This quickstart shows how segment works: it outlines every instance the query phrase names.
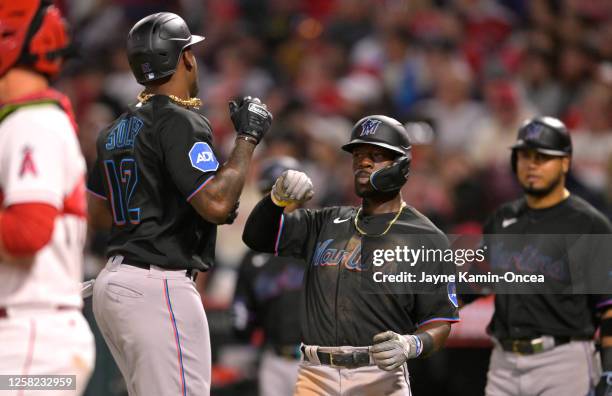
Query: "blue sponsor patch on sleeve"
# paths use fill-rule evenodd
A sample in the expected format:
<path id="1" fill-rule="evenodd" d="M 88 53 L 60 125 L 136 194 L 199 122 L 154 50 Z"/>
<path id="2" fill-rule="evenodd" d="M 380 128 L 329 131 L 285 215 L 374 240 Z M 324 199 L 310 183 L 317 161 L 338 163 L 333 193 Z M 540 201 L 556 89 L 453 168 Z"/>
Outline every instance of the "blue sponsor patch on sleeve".
<path id="1" fill-rule="evenodd" d="M 455 282 L 450 282 L 447 284 L 447 288 L 448 298 L 455 308 L 458 308 L 458 301 L 456 291 L 456 286 Z"/>
<path id="2" fill-rule="evenodd" d="M 200 142 L 196 142 L 192 147 L 189 152 L 189 156 L 191 164 L 193 167 L 204 172 L 208 172 L 215 171 L 219 168 L 219 163 L 214 154 L 211 148 L 208 143 Z"/>

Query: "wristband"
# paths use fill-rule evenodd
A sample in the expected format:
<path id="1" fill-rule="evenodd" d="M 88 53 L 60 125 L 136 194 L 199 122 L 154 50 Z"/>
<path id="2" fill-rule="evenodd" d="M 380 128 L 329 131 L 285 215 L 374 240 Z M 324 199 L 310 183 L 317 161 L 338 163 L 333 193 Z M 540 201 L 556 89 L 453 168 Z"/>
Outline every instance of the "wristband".
<path id="1" fill-rule="evenodd" d="M 416 350 L 416 357 L 419 357 L 421 354 L 423 350 L 423 344 L 421 340 L 418 336 L 415 336 Z"/>

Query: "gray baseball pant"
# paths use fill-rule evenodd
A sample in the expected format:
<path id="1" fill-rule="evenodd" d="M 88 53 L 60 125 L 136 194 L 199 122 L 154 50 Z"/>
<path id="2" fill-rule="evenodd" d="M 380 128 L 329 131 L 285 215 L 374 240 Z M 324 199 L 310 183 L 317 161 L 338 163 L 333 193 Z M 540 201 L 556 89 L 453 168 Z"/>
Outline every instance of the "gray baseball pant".
<path id="1" fill-rule="evenodd" d="M 116 256 L 111 258 L 96 279 L 93 294 L 93 312 L 99 327 L 125 380 L 130 396 L 179 395 L 209 395 L 211 376 L 211 354 L 208 324 L 199 294 L 195 288 L 195 283 L 185 275 L 186 270 L 166 270 L 152 265 L 149 270 L 122 264 L 123 256 Z"/>
<path id="2" fill-rule="evenodd" d="M 487 396 L 586 396 L 595 385 L 600 375 L 599 361 L 592 341 L 573 341 L 556 347 L 548 351 L 529 355 L 521 355 L 516 353 L 504 351 L 498 342 L 494 340 L 494 344 L 487 376 L 487 383 L 485 392 Z"/>

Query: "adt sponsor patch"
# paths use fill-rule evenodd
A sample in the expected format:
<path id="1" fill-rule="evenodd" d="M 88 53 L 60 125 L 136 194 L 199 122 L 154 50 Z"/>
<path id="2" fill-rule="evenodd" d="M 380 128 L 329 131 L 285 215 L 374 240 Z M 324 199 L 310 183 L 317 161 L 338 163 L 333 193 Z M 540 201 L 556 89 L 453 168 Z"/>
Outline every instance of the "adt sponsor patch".
<path id="1" fill-rule="evenodd" d="M 189 156 L 191 163 L 193 167 L 200 170 L 204 172 L 216 171 L 219 167 L 219 163 L 214 154 L 209 144 L 202 142 L 196 142 L 193 146 L 189 152 Z"/>
<path id="2" fill-rule="evenodd" d="M 455 282 L 449 282 L 447 285 L 447 289 L 448 297 L 453 306 L 457 308 L 459 304 L 458 305 L 458 301 L 456 291 L 456 286 Z"/>

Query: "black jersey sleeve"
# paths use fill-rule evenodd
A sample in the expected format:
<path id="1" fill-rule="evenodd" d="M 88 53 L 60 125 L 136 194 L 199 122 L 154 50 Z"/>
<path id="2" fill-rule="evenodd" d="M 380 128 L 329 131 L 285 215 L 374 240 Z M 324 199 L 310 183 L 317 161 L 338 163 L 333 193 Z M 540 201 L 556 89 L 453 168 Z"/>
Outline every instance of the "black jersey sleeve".
<path id="1" fill-rule="evenodd" d="M 103 199 L 107 199 L 106 193 L 104 187 L 104 180 L 98 159 L 93 164 L 91 168 L 88 173 L 87 183 L 87 187 L 88 191 L 99 198 Z"/>
<path id="2" fill-rule="evenodd" d="M 438 282 L 429 282 L 422 285 L 415 297 L 415 304 L 414 317 L 417 328 L 426 324 L 438 321 L 455 322 L 459 321 L 458 310 L 458 303 L 456 291 L 456 282 L 451 282 L 442 281 Z M 440 274 L 451 275 L 455 273 L 454 263 L 440 261 L 423 263 L 419 265 L 428 265 L 426 272 L 430 274 Z M 427 235 L 423 240 L 423 246 L 432 249 L 440 249 L 444 250 L 450 247 L 447 238 L 442 235 Z"/>
<path id="3" fill-rule="evenodd" d="M 277 236 L 283 219 L 283 208 L 276 206 L 268 194 L 257 204 L 250 214 L 244 227 L 242 238 L 245 244 L 250 248 L 259 252 L 273 253 L 275 248 Z"/>
<path id="4" fill-rule="evenodd" d="M 280 225 L 276 239 L 274 253 L 279 256 L 287 256 L 305 259 L 307 262 L 312 254 L 318 237 L 322 217 L 326 210 L 299 209 L 288 214 L 284 214 Z"/>
<path id="5" fill-rule="evenodd" d="M 249 216 L 243 234 L 243 241 L 251 248 L 258 251 L 272 253 L 279 256 L 289 256 L 299 258 L 307 258 L 313 251 L 320 227 L 321 219 L 324 215 L 325 210 L 317 211 L 306 209 L 299 209 L 289 213 L 283 213 L 283 209 L 276 206 L 267 195 L 256 206 Z"/>
<path id="6" fill-rule="evenodd" d="M 210 180 L 220 166 L 219 160 L 212 145 L 212 132 L 207 122 L 197 114 L 186 111 L 173 113 L 160 120 L 160 145 L 162 161 L 171 178 L 182 195 L 189 201 Z"/>

